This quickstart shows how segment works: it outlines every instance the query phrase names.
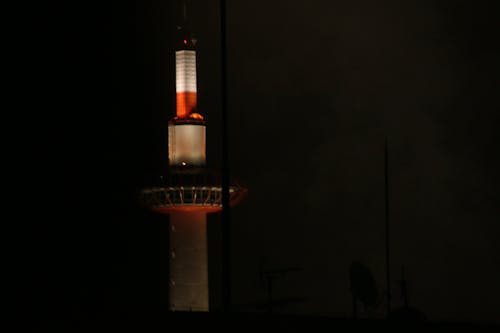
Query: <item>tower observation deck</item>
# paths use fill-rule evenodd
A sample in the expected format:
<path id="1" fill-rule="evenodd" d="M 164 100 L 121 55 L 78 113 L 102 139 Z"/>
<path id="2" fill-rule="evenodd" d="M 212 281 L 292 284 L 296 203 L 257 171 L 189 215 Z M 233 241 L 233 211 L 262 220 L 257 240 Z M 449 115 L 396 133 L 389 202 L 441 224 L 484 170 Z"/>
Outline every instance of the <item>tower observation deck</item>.
<path id="1" fill-rule="evenodd" d="M 178 27 L 175 51 L 176 83 L 176 114 L 168 123 L 168 171 L 159 177 L 151 184 L 141 190 L 140 197 L 141 203 L 150 210 L 163 214 L 168 214 L 170 222 L 169 233 L 170 252 L 169 257 L 169 310 L 174 311 L 209 311 L 209 303 L 207 241 L 207 214 L 222 211 L 222 198 L 221 175 L 206 168 L 206 122 L 204 116 L 198 112 L 197 105 L 196 56 L 196 40 L 188 30 Z M 229 189 L 231 207 L 240 201 L 246 192 L 246 189 L 236 184 L 230 184 Z"/>

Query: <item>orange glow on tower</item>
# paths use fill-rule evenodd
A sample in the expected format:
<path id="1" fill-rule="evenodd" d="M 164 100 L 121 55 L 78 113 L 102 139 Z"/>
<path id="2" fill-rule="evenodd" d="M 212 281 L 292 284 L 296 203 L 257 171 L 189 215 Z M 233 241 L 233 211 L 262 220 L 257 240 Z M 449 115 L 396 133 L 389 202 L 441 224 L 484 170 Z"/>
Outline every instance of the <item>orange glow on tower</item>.
<path id="1" fill-rule="evenodd" d="M 188 118 L 196 110 L 197 102 L 197 96 L 196 92 L 176 92 L 176 113 L 178 118 Z"/>

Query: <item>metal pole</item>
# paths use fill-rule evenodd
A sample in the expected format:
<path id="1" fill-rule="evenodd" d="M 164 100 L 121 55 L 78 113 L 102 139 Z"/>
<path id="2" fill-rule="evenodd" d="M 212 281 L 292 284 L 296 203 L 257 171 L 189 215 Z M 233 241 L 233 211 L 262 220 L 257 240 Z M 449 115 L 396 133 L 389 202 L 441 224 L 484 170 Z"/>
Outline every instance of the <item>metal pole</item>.
<path id="1" fill-rule="evenodd" d="M 385 200 L 385 237 L 386 245 L 385 243 L 386 253 L 386 277 L 387 299 L 387 316 L 389 316 L 391 309 L 391 300 L 390 277 L 390 242 L 389 235 L 390 237 L 389 220 L 389 191 L 388 184 L 389 186 L 388 173 L 388 139 L 389 138 L 385 137 L 385 146 L 384 150 L 385 154 Z"/>
<path id="2" fill-rule="evenodd" d="M 229 195 L 229 169 L 228 146 L 227 111 L 227 56 L 226 33 L 226 0 L 220 0 L 220 17 L 221 61 L 221 103 L 222 125 L 222 220 L 223 262 L 223 311 L 229 312 L 231 308 L 231 287 L 230 244 L 230 218 Z"/>

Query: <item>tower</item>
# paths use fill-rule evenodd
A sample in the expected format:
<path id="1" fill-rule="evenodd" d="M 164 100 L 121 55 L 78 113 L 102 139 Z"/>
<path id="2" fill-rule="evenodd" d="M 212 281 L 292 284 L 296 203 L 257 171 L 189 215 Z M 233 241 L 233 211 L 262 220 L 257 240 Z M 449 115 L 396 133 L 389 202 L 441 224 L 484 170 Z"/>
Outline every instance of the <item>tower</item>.
<path id="1" fill-rule="evenodd" d="M 181 26 L 177 28 L 177 39 L 175 47 L 176 89 L 176 114 L 168 123 L 168 172 L 158 177 L 152 185 L 142 189 L 140 197 L 142 202 L 147 208 L 159 213 L 168 215 L 170 220 L 169 237 L 169 309 L 173 311 L 209 311 L 209 303 L 207 241 L 207 214 L 222 210 L 222 197 L 221 176 L 206 167 L 206 119 L 197 109 L 196 41 L 196 40 L 186 28 Z M 229 187 L 230 204 L 235 205 L 247 190 L 232 183 Z M 186 9 L 184 5 L 183 17 L 185 23 Z"/>

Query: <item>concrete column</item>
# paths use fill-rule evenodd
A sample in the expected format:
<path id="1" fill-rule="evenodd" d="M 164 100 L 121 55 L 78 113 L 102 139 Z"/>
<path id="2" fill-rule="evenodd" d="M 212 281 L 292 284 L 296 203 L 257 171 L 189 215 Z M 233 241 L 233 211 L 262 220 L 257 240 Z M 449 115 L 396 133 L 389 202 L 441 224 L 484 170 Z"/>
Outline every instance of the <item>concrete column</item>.
<path id="1" fill-rule="evenodd" d="M 178 211 L 170 213 L 170 298 L 169 302 L 171 311 L 209 311 L 208 269 L 207 244 L 207 223 L 206 212 L 188 212 Z"/>

